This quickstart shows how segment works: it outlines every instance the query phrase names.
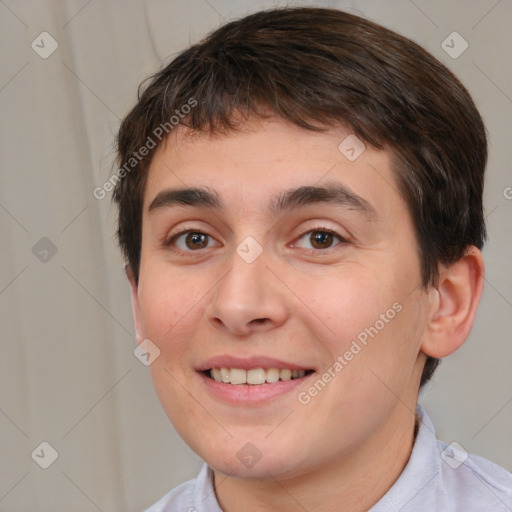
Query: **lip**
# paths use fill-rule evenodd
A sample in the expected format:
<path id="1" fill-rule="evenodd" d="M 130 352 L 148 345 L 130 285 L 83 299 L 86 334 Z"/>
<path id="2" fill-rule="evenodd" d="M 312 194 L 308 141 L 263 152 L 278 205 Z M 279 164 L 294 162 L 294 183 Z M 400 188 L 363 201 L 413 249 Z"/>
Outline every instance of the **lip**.
<path id="1" fill-rule="evenodd" d="M 199 364 L 196 369 L 201 380 L 210 395 L 219 400 L 235 405 L 255 405 L 264 404 L 272 400 L 290 393 L 303 385 L 306 380 L 317 373 L 314 368 L 283 360 L 260 355 L 255 355 L 248 357 L 238 357 L 230 355 L 218 355 L 210 358 Z M 275 383 L 267 383 L 259 385 L 235 385 L 217 382 L 207 375 L 208 370 L 221 367 L 242 369 L 247 370 L 259 368 L 270 369 L 268 368 L 313 371 L 303 377 L 287 381 L 279 381 Z"/>
<path id="2" fill-rule="evenodd" d="M 308 374 L 303 377 L 287 381 L 279 381 L 275 383 L 267 383 L 259 385 L 251 385 L 247 384 L 235 385 L 218 382 L 212 379 L 203 371 L 198 373 L 209 394 L 215 398 L 233 405 L 251 405 L 253 406 L 266 404 L 272 400 L 288 395 L 304 385 L 306 380 L 317 374 L 315 372 Z M 255 368 L 260 366 L 253 366 L 247 369 Z M 232 366 L 238 368 L 242 368 L 239 366 Z M 289 368 L 289 366 L 284 366 L 284 368 Z M 303 369 L 298 367 L 296 369 Z"/>
<path id="3" fill-rule="evenodd" d="M 252 356 L 247 358 L 243 358 L 226 355 L 220 355 L 208 359 L 199 365 L 196 369 L 196 371 L 201 372 L 214 368 L 219 368 L 223 367 L 228 368 L 235 368 L 247 370 L 259 368 L 269 369 L 270 368 L 297 370 L 315 370 L 314 368 L 308 367 L 293 363 L 264 356 Z"/>

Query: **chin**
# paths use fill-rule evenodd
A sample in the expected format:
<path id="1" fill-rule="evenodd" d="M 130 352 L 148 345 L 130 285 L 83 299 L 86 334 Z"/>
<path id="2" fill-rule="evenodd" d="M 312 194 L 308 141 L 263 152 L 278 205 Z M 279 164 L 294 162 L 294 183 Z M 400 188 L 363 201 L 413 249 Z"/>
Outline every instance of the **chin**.
<path id="1" fill-rule="evenodd" d="M 311 466 L 313 461 L 303 453 L 298 453 L 296 446 L 285 446 L 278 442 L 279 447 L 274 443 L 264 442 L 236 441 L 231 439 L 229 443 L 218 449 L 201 450 L 195 451 L 215 471 L 238 478 L 268 481 L 298 477 L 313 469 Z"/>

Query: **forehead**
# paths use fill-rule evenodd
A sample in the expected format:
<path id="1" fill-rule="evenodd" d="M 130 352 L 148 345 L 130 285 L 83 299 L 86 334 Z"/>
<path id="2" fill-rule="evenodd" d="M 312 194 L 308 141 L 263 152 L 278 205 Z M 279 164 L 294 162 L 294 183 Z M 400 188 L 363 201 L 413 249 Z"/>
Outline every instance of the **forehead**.
<path id="1" fill-rule="evenodd" d="M 285 204 L 289 205 L 308 194 L 324 195 L 332 193 L 347 204 L 369 214 L 404 206 L 391 165 L 391 152 L 387 149 L 379 150 L 358 140 L 346 127 L 338 127 L 319 132 L 304 129 L 278 118 L 268 120 L 254 119 L 247 122 L 242 130 L 214 136 L 204 133 L 192 133 L 181 127 L 175 129 L 157 149 L 151 164 L 145 190 L 144 213 L 165 201 L 164 195 L 179 191 L 188 191 L 202 187 L 208 197 L 205 201 L 216 202 L 214 206 L 223 209 L 238 205 L 238 209 L 265 208 L 271 213 L 275 213 Z"/>

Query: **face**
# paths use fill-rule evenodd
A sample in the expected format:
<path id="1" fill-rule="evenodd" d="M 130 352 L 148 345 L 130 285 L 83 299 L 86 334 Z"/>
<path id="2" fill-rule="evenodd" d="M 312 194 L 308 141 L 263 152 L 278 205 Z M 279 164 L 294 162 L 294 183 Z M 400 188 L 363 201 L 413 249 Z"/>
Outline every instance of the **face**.
<path id="1" fill-rule="evenodd" d="M 415 406 L 424 357 L 420 350 L 429 304 L 428 294 L 421 287 L 420 265 L 413 224 L 391 169 L 390 154 L 367 145 L 358 158 L 349 141 L 338 147 L 350 133 L 343 127 L 316 134 L 280 120 L 251 120 L 241 132 L 219 136 L 197 135 L 189 137 L 180 126 L 156 152 L 148 176 L 144 199 L 140 274 L 138 286 L 132 283 L 134 309 L 139 340 L 149 339 L 161 352 L 150 367 L 153 382 L 164 409 L 182 438 L 215 470 L 228 474 L 255 478 L 300 476 L 354 456 L 392 431 Z"/>

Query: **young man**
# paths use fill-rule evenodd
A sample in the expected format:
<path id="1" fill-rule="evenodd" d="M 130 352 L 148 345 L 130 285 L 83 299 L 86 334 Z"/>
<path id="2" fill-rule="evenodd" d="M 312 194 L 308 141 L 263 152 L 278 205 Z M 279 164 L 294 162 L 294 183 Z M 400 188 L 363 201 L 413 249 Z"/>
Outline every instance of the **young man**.
<path id="1" fill-rule="evenodd" d="M 182 53 L 154 77 L 120 128 L 118 143 L 120 169 L 114 197 L 119 206 L 119 241 L 126 255 L 138 340 L 153 359 L 151 374 L 162 405 L 181 437 L 206 463 L 198 478 L 171 491 L 148 511 L 290 511 L 512 511 L 512 475 L 487 460 L 436 440 L 433 424 L 417 402 L 419 388 L 429 380 L 439 360 L 460 348 L 469 334 L 483 287 L 484 267 L 480 250 L 485 238 L 482 202 L 483 177 L 487 154 L 484 124 L 467 91 L 451 72 L 413 42 L 357 16 L 330 9 L 292 8 L 257 13 L 226 25 Z"/>

